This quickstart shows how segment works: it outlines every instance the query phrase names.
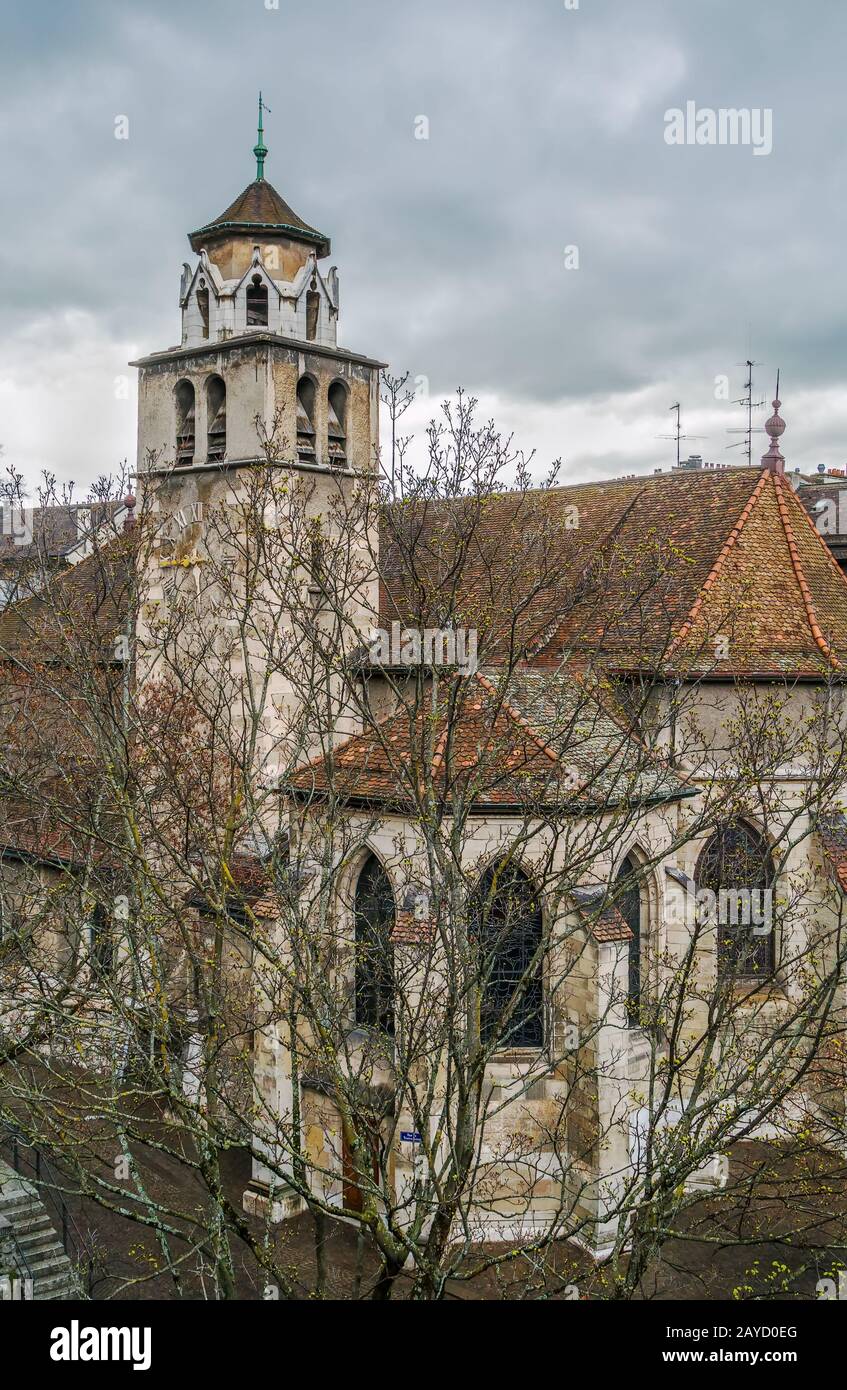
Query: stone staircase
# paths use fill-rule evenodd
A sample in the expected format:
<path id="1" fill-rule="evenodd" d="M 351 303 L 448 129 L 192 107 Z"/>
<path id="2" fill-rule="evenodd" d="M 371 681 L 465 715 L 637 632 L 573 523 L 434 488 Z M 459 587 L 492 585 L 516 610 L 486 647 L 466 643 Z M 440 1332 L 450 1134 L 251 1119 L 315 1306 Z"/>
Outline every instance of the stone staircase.
<path id="1" fill-rule="evenodd" d="M 21 1282 L 12 1289 L 7 1278 L 0 1285 L 0 1299 L 27 1297 L 37 1300 L 55 1300 L 78 1299 L 83 1297 L 74 1269 L 52 1224 L 43 1201 L 35 1187 L 0 1160 L 0 1274 L 16 1268 Z M 31 1290 L 23 1281 L 32 1278 Z"/>

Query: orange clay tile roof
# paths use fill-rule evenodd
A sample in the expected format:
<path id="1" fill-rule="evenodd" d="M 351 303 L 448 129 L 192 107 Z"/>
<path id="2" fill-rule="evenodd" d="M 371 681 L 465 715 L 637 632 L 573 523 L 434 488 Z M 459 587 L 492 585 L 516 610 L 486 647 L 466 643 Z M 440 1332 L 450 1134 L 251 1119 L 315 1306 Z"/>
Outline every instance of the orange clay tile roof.
<path id="1" fill-rule="evenodd" d="M 0 857 L 23 855 L 40 863 L 72 868 L 96 861 L 101 868 L 113 867 L 115 861 L 112 852 L 85 824 L 74 825 L 67 823 L 57 825 L 50 816 L 49 803 L 45 802 L 41 814 L 31 808 L 5 803 L 0 824 Z"/>
<path id="2" fill-rule="evenodd" d="M 429 504 L 398 504 L 386 509 L 382 525 L 381 623 L 422 627 L 452 624 L 478 629 L 481 662 L 493 665 L 510 657 L 549 667 L 580 653 L 600 652 L 607 667 L 628 671 L 647 668 L 712 679 L 748 676 L 819 679 L 842 670 L 847 657 L 847 582 L 787 479 L 770 471 L 744 468 L 692 474 L 668 474 L 477 499 L 470 497 Z"/>
<path id="3" fill-rule="evenodd" d="M 617 942 L 627 942 L 633 939 L 633 933 L 618 908 L 606 900 L 606 889 L 601 889 L 596 892 L 581 890 L 574 890 L 571 895 L 576 905 L 577 912 L 581 920 L 590 930 L 597 941 L 602 943 Z"/>
<path id="4" fill-rule="evenodd" d="M 565 815 L 632 802 L 659 802 L 694 794 L 694 790 L 656 755 L 648 752 L 570 674 L 529 669 L 511 677 L 506 692 L 496 686 L 496 670 L 429 686 L 415 707 L 403 708 L 359 735 L 349 737 L 328 754 L 299 769 L 283 788 L 300 800 L 336 798 L 341 802 L 377 803 L 400 810 L 423 806 L 429 793 L 446 809 L 459 804 L 496 810 L 554 807 Z"/>

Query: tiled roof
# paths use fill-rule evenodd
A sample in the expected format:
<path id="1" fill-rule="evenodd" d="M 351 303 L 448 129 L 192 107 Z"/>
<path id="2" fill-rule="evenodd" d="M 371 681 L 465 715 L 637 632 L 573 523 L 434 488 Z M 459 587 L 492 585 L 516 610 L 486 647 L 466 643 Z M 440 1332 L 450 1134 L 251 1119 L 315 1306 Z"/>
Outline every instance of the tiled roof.
<path id="1" fill-rule="evenodd" d="M 787 480 L 767 470 L 735 469 L 701 473 L 667 474 L 523 493 L 387 508 L 382 525 L 381 624 L 398 621 L 418 628 L 452 623 L 478 629 L 482 660 L 489 664 L 522 653 L 532 665 L 558 665 L 567 655 L 600 651 L 609 667 L 629 670 L 653 667 L 690 675 L 817 677 L 847 662 L 847 582 Z M 726 656 L 716 656 L 717 638 L 726 638 Z"/>
<path id="2" fill-rule="evenodd" d="M 841 530 L 840 518 L 843 514 L 843 496 L 847 491 L 847 478 L 833 478 L 823 479 L 818 476 L 803 480 L 797 490 L 797 495 L 813 522 L 822 525 L 821 532 L 828 548 L 842 566 L 847 560 L 847 530 Z"/>
<path id="3" fill-rule="evenodd" d="M 271 185 L 263 179 L 250 183 L 228 208 L 212 221 L 191 234 L 189 238 L 194 251 L 198 252 L 209 238 L 232 232 L 244 232 L 259 231 L 291 235 L 294 240 L 300 239 L 315 243 L 319 257 L 330 254 L 330 243 L 328 238 L 300 218 Z"/>
<path id="4" fill-rule="evenodd" d="M 41 863 L 61 865 L 73 865 L 84 861 L 86 855 L 78 853 L 77 848 L 69 839 L 64 828 L 48 831 L 29 824 L 14 823 L 0 828 L 0 860 L 7 855 L 25 855 Z"/>
<path id="5" fill-rule="evenodd" d="M 23 855 L 37 862 L 72 869 L 93 861 L 102 869 L 115 868 L 116 859 L 108 844 L 108 825 L 97 835 L 87 821 L 92 807 L 84 805 L 84 791 L 78 805 L 71 807 L 65 803 L 66 821 L 57 824 L 54 809 L 61 791 L 55 783 L 43 788 L 44 801 L 38 804 L 35 797 L 30 805 L 16 804 L 4 799 L 0 821 L 0 857 Z"/>
<path id="6" fill-rule="evenodd" d="M 365 732 L 345 740 L 329 754 L 298 770 L 285 787 L 300 798 L 329 796 L 408 809 L 432 789 L 446 807 L 459 797 L 480 809 L 551 807 L 572 812 L 624 803 L 674 799 L 694 792 L 683 780 L 621 727 L 589 692 L 568 675 L 541 671 L 520 672 L 504 692 L 496 686 L 497 671 L 440 682 L 436 694 L 429 686 L 416 710 L 401 709 Z"/>
<path id="7" fill-rule="evenodd" d="M 606 900 L 606 890 L 600 889 L 595 892 L 588 890 L 574 890 L 571 895 L 575 902 L 578 915 L 591 932 L 597 941 L 602 943 L 619 942 L 627 942 L 633 939 L 633 933 L 618 908 Z"/>
<path id="8" fill-rule="evenodd" d="M 61 558 L 74 548 L 85 534 L 104 522 L 122 504 L 117 502 L 94 502 L 64 505 L 37 506 L 26 510 L 25 519 L 32 538 L 27 544 L 20 544 L 22 525 L 19 509 L 15 506 L 9 514 L 9 502 L 0 502 L 0 562 L 19 562 L 37 558 Z"/>
<path id="9" fill-rule="evenodd" d="M 20 654 L 27 665 L 35 660 L 41 663 L 62 662 L 67 659 L 70 644 L 79 649 L 92 642 L 108 657 L 108 642 L 117 634 L 124 631 L 130 591 L 129 579 L 132 562 L 132 535 L 129 531 L 109 542 L 89 557 L 49 578 L 46 585 L 35 595 L 11 605 L 0 613 L 0 664 Z"/>

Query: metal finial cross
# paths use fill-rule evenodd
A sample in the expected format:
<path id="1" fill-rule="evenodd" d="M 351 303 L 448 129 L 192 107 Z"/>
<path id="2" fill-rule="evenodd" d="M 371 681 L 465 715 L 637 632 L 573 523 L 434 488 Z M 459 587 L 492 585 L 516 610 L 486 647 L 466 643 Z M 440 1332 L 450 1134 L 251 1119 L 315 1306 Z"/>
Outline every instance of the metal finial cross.
<path id="1" fill-rule="evenodd" d="M 258 140 L 253 152 L 257 162 L 256 180 L 261 181 L 264 177 L 264 163 L 267 156 L 268 150 L 264 143 L 263 132 L 263 111 L 271 111 L 263 101 L 263 97 L 260 90 L 258 104 Z"/>

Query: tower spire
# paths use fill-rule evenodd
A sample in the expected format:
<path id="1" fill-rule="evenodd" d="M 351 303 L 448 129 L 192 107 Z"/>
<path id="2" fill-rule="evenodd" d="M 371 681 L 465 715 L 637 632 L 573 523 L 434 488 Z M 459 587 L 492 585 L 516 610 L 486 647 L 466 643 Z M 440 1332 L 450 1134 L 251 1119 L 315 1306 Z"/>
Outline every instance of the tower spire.
<path id="1" fill-rule="evenodd" d="M 264 163 L 267 156 L 268 150 L 264 143 L 263 132 L 263 114 L 264 110 L 271 111 L 264 103 L 261 91 L 260 90 L 258 102 L 258 141 L 252 150 L 257 162 L 256 181 L 262 181 L 264 177 Z"/>
<path id="2" fill-rule="evenodd" d="M 781 402 L 779 398 L 779 370 L 776 381 L 776 394 L 772 403 L 774 412 L 767 421 L 764 428 L 770 439 L 770 446 L 761 461 L 763 466 L 772 472 L 782 474 L 784 470 L 785 461 L 779 446 L 779 441 L 786 427 L 784 422 L 778 413 Z"/>

